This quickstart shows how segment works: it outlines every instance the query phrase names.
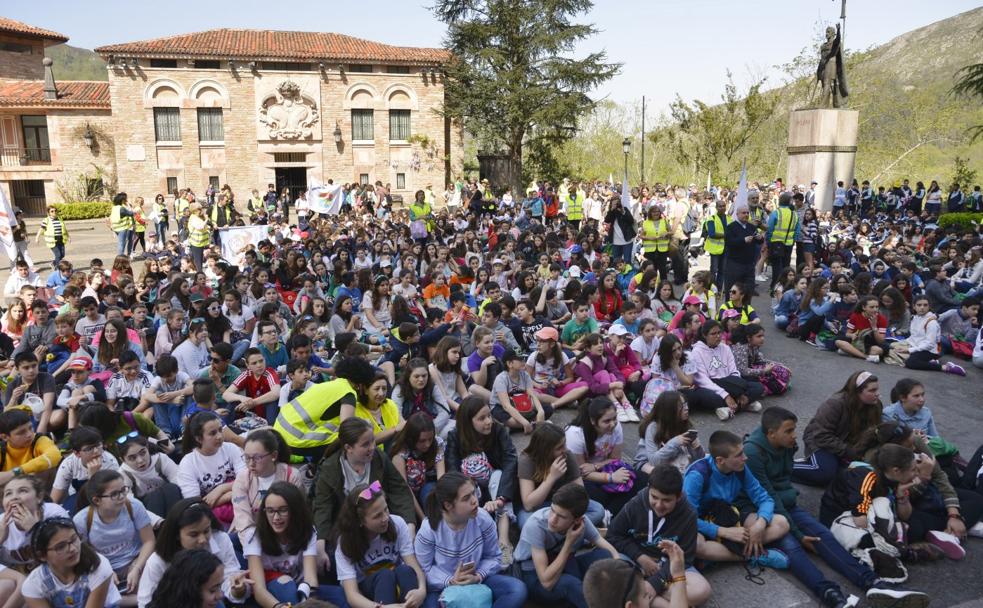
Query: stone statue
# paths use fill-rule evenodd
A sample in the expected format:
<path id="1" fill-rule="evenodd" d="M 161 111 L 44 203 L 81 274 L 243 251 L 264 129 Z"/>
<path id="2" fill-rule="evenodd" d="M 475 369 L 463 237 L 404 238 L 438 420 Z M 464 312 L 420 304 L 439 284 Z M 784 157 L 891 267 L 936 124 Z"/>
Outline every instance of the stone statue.
<path id="1" fill-rule="evenodd" d="M 281 139 L 294 140 L 311 138 L 313 133 L 312 128 L 319 120 L 319 114 L 315 103 L 303 97 L 300 86 L 291 80 L 285 80 L 278 85 L 275 98 L 270 98 L 262 104 L 259 110 L 259 121 L 267 126 L 270 139 Z"/>
<path id="2" fill-rule="evenodd" d="M 820 59 L 817 74 L 817 81 L 821 88 L 819 106 L 826 107 L 839 108 L 843 99 L 849 96 L 847 88 L 842 53 L 842 41 L 839 23 L 835 28 L 831 26 L 826 28 L 826 39 L 820 47 Z"/>

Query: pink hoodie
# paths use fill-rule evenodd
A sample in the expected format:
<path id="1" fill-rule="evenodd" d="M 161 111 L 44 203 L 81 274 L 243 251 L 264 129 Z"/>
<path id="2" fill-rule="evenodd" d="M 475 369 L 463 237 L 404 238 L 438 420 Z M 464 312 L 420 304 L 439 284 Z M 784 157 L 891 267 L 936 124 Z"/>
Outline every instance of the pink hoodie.
<path id="1" fill-rule="evenodd" d="M 591 394 L 596 395 L 606 395 L 609 391 L 609 382 L 614 381 L 624 382 L 624 378 L 617 365 L 614 354 L 609 347 L 605 344 L 604 356 L 605 362 L 598 357 L 588 354 L 579 360 L 574 367 L 574 374 L 589 385 Z"/>
<path id="2" fill-rule="evenodd" d="M 715 383 L 713 379 L 734 375 L 739 376 L 734 357 L 730 347 L 722 341 L 716 348 L 711 349 L 702 341 L 697 341 L 690 352 L 690 361 L 696 369 L 694 380 L 697 386 L 712 390 L 722 398 L 728 397 L 728 392 Z"/>

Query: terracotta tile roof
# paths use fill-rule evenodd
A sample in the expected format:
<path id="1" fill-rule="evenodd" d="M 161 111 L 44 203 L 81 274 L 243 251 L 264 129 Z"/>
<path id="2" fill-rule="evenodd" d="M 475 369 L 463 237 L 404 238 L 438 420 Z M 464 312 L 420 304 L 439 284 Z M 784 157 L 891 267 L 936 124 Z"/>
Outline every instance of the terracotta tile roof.
<path id="1" fill-rule="evenodd" d="M 157 57 L 237 58 L 283 60 L 371 61 L 435 65 L 445 62 L 450 56 L 446 50 L 434 48 L 393 46 L 340 34 L 323 32 L 299 32 L 266 30 L 216 29 L 201 32 L 184 34 L 168 37 L 98 47 L 94 50 L 102 55 L 117 54 Z"/>
<path id="2" fill-rule="evenodd" d="M 110 109 L 109 82 L 89 81 L 62 81 L 57 83 L 58 99 L 45 99 L 43 89 L 43 81 L 33 80 L 0 80 L 0 107 L 61 108 L 94 109 Z"/>
<path id="3" fill-rule="evenodd" d="M 37 27 L 18 21 L 4 17 L 0 17 L 0 32 L 11 33 L 37 38 L 41 38 L 58 42 L 66 42 L 70 39 L 63 34 Z"/>

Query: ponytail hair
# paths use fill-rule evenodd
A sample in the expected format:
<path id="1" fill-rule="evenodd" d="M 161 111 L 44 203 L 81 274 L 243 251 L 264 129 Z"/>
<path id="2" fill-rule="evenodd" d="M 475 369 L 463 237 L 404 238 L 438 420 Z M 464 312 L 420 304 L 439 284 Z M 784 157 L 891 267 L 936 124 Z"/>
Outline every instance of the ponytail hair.
<path id="1" fill-rule="evenodd" d="M 436 531 L 443 518 L 444 504 L 449 503 L 453 504 L 461 487 L 465 484 L 473 484 L 472 480 L 462 473 L 455 471 L 445 473 L 437 482 L 435 488 L 428 497 L 425 507 L 425 513 L 431 529 Z"/>

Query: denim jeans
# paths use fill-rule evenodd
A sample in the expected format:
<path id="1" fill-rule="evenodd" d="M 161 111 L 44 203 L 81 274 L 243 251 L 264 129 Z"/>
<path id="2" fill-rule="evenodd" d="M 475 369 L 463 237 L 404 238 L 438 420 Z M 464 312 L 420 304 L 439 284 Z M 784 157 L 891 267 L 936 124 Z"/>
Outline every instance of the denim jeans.
<path id="1" fill-rule="evenodd" d="M 804 535 L 817 537 L 821 540 L 815 546 L 818 554 L 828 565 L 855 585 L 865 590 L 869 588 L 877 578 L 875 572 L 849 554 L 835 539 L 829 529 L 816 520 L 808 511 L 796 506 L 787 510 L 791 519 Z M 803 546 L 790 532 L 778 542 L 778 547 L 788 555 L 791 573 L 820 599 L 828 588 L 838 587 L 837 584 L 825 578 L 821 571 L 811 562 Z"/>
<path id="2" fill-rule="evenodd" d="M 234 363 L 242 359 L 246 351 L 250 346 L 250 341 L 247 339 L 243 339 L 238 341 L 233 344 L 233 355 L 231 361 Z"/>
<path id="3" fill-rule="evenodd" d="M 526 585 L 518 579 L 511 576 L 495 574 L 486 578 L 482 583 L 491 589 L 493 596 L 493 608 L 522 608 L 527 598 L 528 591 Z M 441 590 L 428 591 L 426 599 L 423 604 L 423 608 L 437 608 Z"/>
<path id="4" fill-rule="evenodd" d="M 358 585 L 359 589 L 363 596 L 381 604 L 386 605 L 404 601 L 407 592 L 417 588 L 418 582 L 415 571 L 409 566 L 405 564 L 401 564 L 392 569 L 381 569 L 365 577 Z"/>
<path id="5" fill-rule="evenodd" d="M 123 230 L 116 233 L 117 235 L 117 255 L 129 255 L 132 246 L 132 242 L 131 238 L 132 232 L 128 230 Z"/>
<path id="6" fill-rule="evenodd" d="M 837 456 L 822 449 L 814 451 L 808 459 L 793 462 L 792 478 L 795 482 L 818 487 L 826 487 L 835 477 L 839 468 L 839 460 Z"/>
<path id="7" fill-rule="evenodd" d="M 65 256 L 65 244 L 58 244 L 51 248 L 53 256 L 53 266 L 57 266 L 57 265 Z"/>
<path id="8" fill-rule="evenodd" d="M 611 254 L 612 260 L 623 259 L 627 264 L 631 264 L 631 259 L 633 248 L 633 243 L 629 243 L 624 245 L 612 245 L 612 252 Z"/>
<path id="9" fill-rule="evenodd" d="M 185 407 L 183 405 L 168 403 L 158 403 L 153 406 L 155 414 L 154 419 L 158 427 L 173 439 L 178 439 L 182 433 L 182 420 Z"/>
<path id="10" fill-rule="evenodd" d="M 300 600 L 296 582 L 292 581 L 285 583 L 271 581 L 266 584 L 267 591 L 276 598 L 278 602 L 285 602 L 293 604 L 297 604 Z M 320 585 L 319 587 L 313 588 L 311 592 L 313 596 L 333 603 L 341 608 L 347 608 L 348 604 L 343 591 L 339 586 L 333 585 Z"/>
<path id="11" fill-rule="evenodd" d="M 590 500 L 585 515 L 596 527 L 600 527 L 603 521 L 605 509 L 603 505 L 595 500 Z M 549 507 L 551 506 L 551 501 L 548 500 L 543 502 L 540 507 L 531 512 L 521 508 L 517 511 L 517 521 L 520 531 L 525 524 L 536 510 Z"/>
<path id="12" fill-rule="evenodd" d="M 563 573 L 552 589 L 547 590 L 539 580 L 535 570 L 529 570 L 523 569 L 523 579 L 529 591 L 529 599 L 538 603 L 548 605 L 567 603 L 577 608 L 588 608 L 583 591 L 583 578 L 590 566 L 597 561 L 611 557 L 607 551 L 600 549 L 595 549 L 589 552 L 576 555 L 567 560 Z M 531 561 L 523 564 L 531 565 Z"/>

